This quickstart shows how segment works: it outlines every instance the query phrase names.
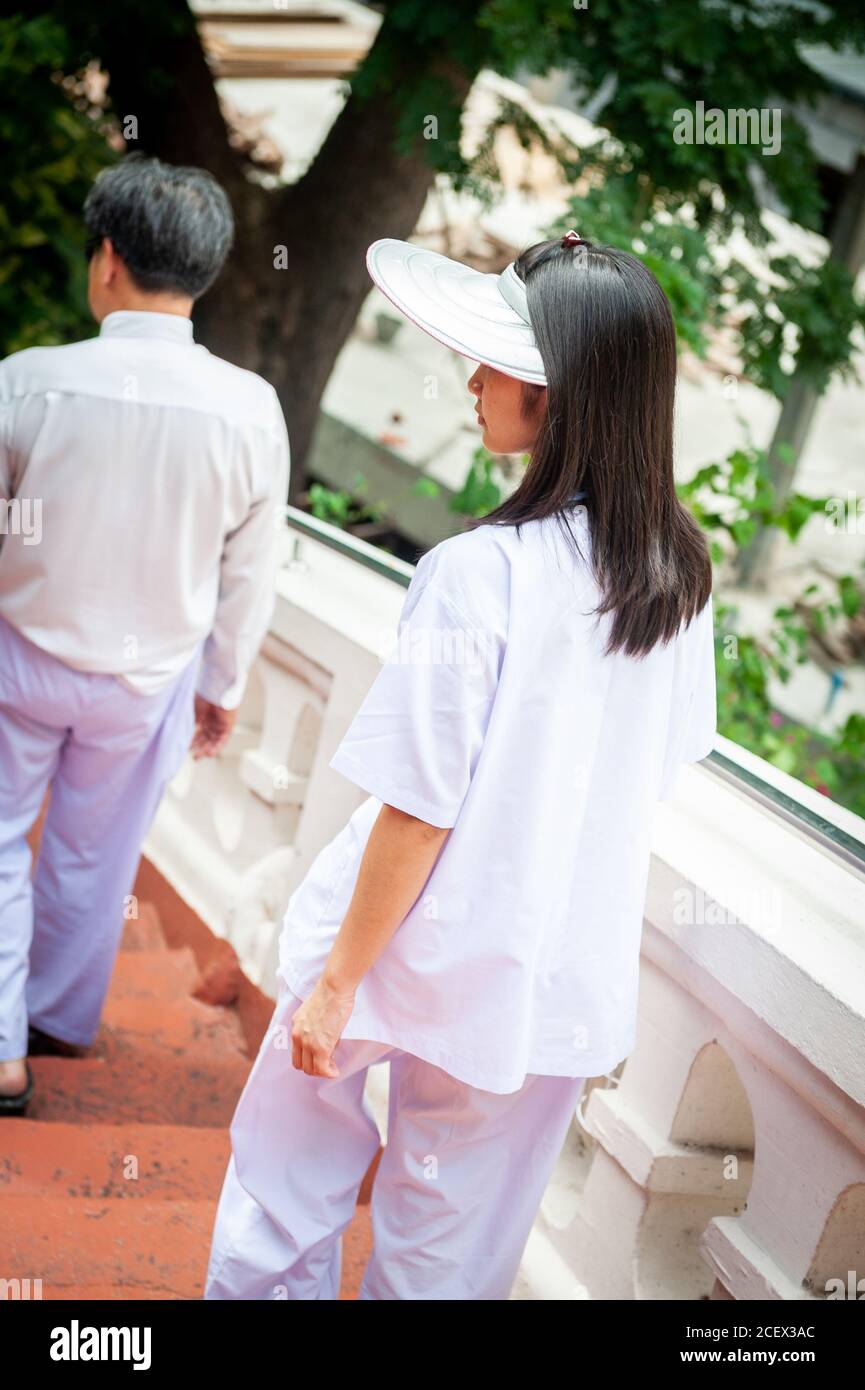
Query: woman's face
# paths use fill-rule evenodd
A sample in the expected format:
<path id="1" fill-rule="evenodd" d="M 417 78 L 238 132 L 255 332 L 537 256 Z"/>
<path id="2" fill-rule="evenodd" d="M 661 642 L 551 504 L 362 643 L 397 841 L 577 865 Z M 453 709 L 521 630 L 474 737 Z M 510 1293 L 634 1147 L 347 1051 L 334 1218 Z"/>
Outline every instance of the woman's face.
<path id="1" fill-rule="evenodd" d="M 523 396 L 523 383 L 485 364 L 479 364 L 468 383 L 468 390 L 477 397 L 476 412 L 483 431 L 482 443 L 490 452 L 503 454 L 531 452 L 546 409 L 547 387 L 530 387 L 533 398 L 527 406 Z"/>

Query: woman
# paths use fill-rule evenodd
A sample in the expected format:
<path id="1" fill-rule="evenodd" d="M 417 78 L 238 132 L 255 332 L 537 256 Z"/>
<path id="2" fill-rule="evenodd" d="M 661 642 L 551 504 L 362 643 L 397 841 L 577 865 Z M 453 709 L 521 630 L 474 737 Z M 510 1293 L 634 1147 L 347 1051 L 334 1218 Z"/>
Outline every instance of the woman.
<path id="1" fill-rule="evenodd" d="M 232 1152 L 218 1211 L 205 1298 L 338 1298 L 342 1232 L 351 1220 L 360 1182 L 379 1147 L 379 1133 L 362 1095 L 368 1066 L 391 1061 L 387 1141 L 372 1189 L 374 1251 L 359 1296 L 368 1299 L 507 1299 L 531 1227 L 586 1078 L 610 1072 L 635 1045 L 640 939 L 653 805 L 669 793 L 677 766 L 709 753 L 716 728 L 710 561 L 702 534 L 675 497 L 672 459 L 676 337 L 668 303 L 652 274 L 633 256 L 570 234 L 529 247 L 500 275 L 486 275 L 408 243 L 385 239 L 371 245 L 366 261 L 375 284 L 418 326 L 480 364 L 469 382 L 488 450 L 531 455 L 523 481 L 492 514 L 422 557 L 407 594 L 397 642 L 330 765 L 369 794 L 339 836 L 323 850 L 289 904 L 281 940 L 278 1005 L 232 1122 Z"/>

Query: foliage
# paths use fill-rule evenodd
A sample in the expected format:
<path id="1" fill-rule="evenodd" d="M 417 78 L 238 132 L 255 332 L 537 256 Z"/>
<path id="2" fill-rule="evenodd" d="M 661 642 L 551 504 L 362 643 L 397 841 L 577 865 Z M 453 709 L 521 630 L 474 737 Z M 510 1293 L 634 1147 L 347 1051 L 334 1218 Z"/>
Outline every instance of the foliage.
<path id="1" fill-rule="evenodd" d="M 770 524 L 782 530 L 794 541 L 806 523 L 814 513 L 825 513 L 827 498 L 812 498 L 792 491 L 779 509 L 776 505 L 776 491 L 769 474 L 767 451 L 750 445 L 732 451 L 722 462 L 713 462 L 699 469 L 688 482 L 678 486 L 679 497 L 687 502 L 700 524 L 709 534 L 713 561 L 720 562 L 729 552 L 731 544 L 742 549 L 751 542 L 760 527 Z M 778 451 L 790 463 L 793 453 L 787 448 Z M 740 424 L 745 427 L 745 419 L 739 416 Z M 719 539 L 722 535 L 727 542 L 726 547 Z"/>
<path id="2" fill-rule="evenodd" d="M 811 638 L 839 622 L 854 617 L 865 608 L 865 585 L 854 575 L 832 578 L 827 590 L 812 581 L 795 602 L 776 606 L 768 632 L 758 635 L 741 632 L 736 604 L 715 600 L 715 634 L 719 732 L 853 810 L 865 816 L 865 717 L 852 713 L 840 730 L 828 736 L 806 727 L 775 709 L 770 694 L 771 678 L 787 684 L 795 667 L 812 659 Z M 719 565 L 734 558 L 737 548 L 748 543 L 758 523 L 774 526 L 795 540 L 808 518 L 825 510 L 828 499 L 807 498 L 795 493 L 777 507 L 774 488 L 766 475 L 766 452 L 750 445 L 703 469 L 677 490 L 708 534 L 714 562 Z"/>
<path id="3" fill-rule="evenodd" d="M 473 453 L 471 463 L 460 491 L 451 498 L 450 509 L 454 512 L 468 516 L 479 517 L 486 515 L 496 507 L 501 500 L 501 490 L 493 475 L 496 463 L 494 456 L 482 446 L 478 446 Z"/>
<path id="4" fill-rule="evenodd" d="M 809 384 L 819 395 L 824 392 L 833 373 L 847 381 L 860 381 L 853 363 L 854 329 L 865 327 L 865 305 L 854 297 L 854 278 L 844 266 L 829 257 L 819 266 L 806 266 L 792 256 L 771 256 L 767 267 L 775 285 L 757 281 L 742 265 L 733 265 L 728 277 L 737 297 L 738 310 L 742 315 L 738 326 L 739 345 L 745 377 L 782 400 L 788 393 L 794 376 Z"/>
<path id="5" fill-rule="evenodd" d="M 783 681 L 789 680 L 791 647 L 795 652 L 794 661 L 806 661 L 803 628 L 782 619 L 765 639 L 736 632 L 738 617 L 735 606 L 718 602 L 715 607 L 718 732 L 754 752 L 787 773 L 851 809 L 860 816 L 865 816 L 865 717 L 853 712 L 839 731 L 830 736 L 816 732 L 774 709 L 769 694 L 769 680 L 772 675 Z"/>
<path id="6" fill-rule="evenodd" d="M 811 104 L 824 88 L 824 81 L 804 59 L 803 50 L 808 44 L 855 50 L 865 47 L 865 14 L 856 0 L 837 0 L 833 6 L 746 1 L 730 6 L 711 0 L 667 0 L 628 6 L 617 0 L 591 0 L 585 8 L 534 0 L 491 0 L 480 9 L 477 23 L 489 31 L 495 69 L 506 73 L 518 68 L 543 75 L 554 68 L 567 74 L 578 94 L 593 101 L 592 119 L 614 136 L 635 185 L 643 179 L 675 200 L 690 199 L 696 225 L 728 237 L 739 222 L 755 245 L 766 236 L 759 219 L 757 188 L 762 181 L 772 188 L 793 221 L 816 229 L 822 206 L 814 158 L 805 131 L 793 114 L 793 103 Z M 783 107 L 782 144 L 778 153 L 766 156 L 756 144 L 678 144 L 670 137 L 677 111 L 700 102 L 723 110 Z M 579 160 L 568 171 L 576 178 Z"/>
<path id="7" fill-rule="evenodd" d="M 686 344 L 698 357 L 704 357 L 713 333 L 725 327 L 730 331 L 747 379 L 782 400 L 796 375 L 822 394 L 835 370 L 845 380 L 859 380 L 853 364 L 855 329 L 865 327 L 865 305 L 856 299 L 851 272 L 830 258 L 812 267 L 791 256 L 767 255 L 765 275 L 757 276 L 730 249 L 725 226 L 697 227 L 689 198 L 656 189 L 645 174 L 635 175 L 618 154 L 588 153 L 581 162 L 581 175 L 591 181 L 585 193 L 571 197 L 567 211 L 549 231 L 555 236 L 573 225 L 595 240 L 629 251 L 650 268 L 670 301 L 679 345 Z"/>
<path id="8" fill-rule="evenodd" d="M 318 519 L 345 529 L 359 524 L 371 522 L 375 523 L 384 519 L 386 512 L 383 504 L 377 505 L 370 503 L 366 497 L 369 481 L 359 473 L 355 477 L 352 490 L 330 488 L 322 484 L 314 483 L 309 488 L 307 497 L 309 510 Z"/>
<path id="9" fill-rule="evenodd" d="M 0 206 L 0 331 L 3 355 L 34 345 L 60 343 L 93 332 L 86 299 L 86 267 L 81 209 L 88 188 L 99 169 L 114 157 L 105 137 L 108 132 L 103 111 L 89 99 L 82 78 L 61 79 L 66 54 L 63 30 L 51 19 L 44 17 L 25 22 L 18 18 L 0 18 L 0 68 L 3 74 L 4 99 L 0 117 L 3 200 Z"/>

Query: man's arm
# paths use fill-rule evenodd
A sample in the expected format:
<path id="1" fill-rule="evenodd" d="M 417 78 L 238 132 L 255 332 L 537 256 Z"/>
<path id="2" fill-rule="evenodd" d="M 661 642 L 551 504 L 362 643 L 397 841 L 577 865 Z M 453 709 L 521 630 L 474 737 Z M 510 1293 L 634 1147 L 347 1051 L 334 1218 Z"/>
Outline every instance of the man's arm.
<path id="1" fill-rule="evenodd" d="M 205 645 L 196 696 L 196 731 L 192 745 L 193 757 L 212 756 L 224 745 L 233 727 L 250 668 L 265 635 L 273 611 L 280 527 L 278 518 L 287 498 L 290 458 L 288 437 L 282 412 L 274 392 L 274 415 L 270 438 L 271 452 L 268 488 L 253 503 L 242 523 L 226 537 L 221 562 L 219 597 L 213 627 Z"/>

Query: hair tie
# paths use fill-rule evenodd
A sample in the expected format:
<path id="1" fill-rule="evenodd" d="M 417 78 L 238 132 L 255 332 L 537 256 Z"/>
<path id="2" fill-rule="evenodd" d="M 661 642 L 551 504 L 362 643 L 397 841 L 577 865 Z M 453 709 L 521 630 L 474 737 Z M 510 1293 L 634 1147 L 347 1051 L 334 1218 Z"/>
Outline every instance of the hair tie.
<path id="1" fill-rule="evenodd" d="M 580 244 L 589 244 L 574 230 L 569 230 L 561 239 L 561 247 L 573 246 Z"/>

